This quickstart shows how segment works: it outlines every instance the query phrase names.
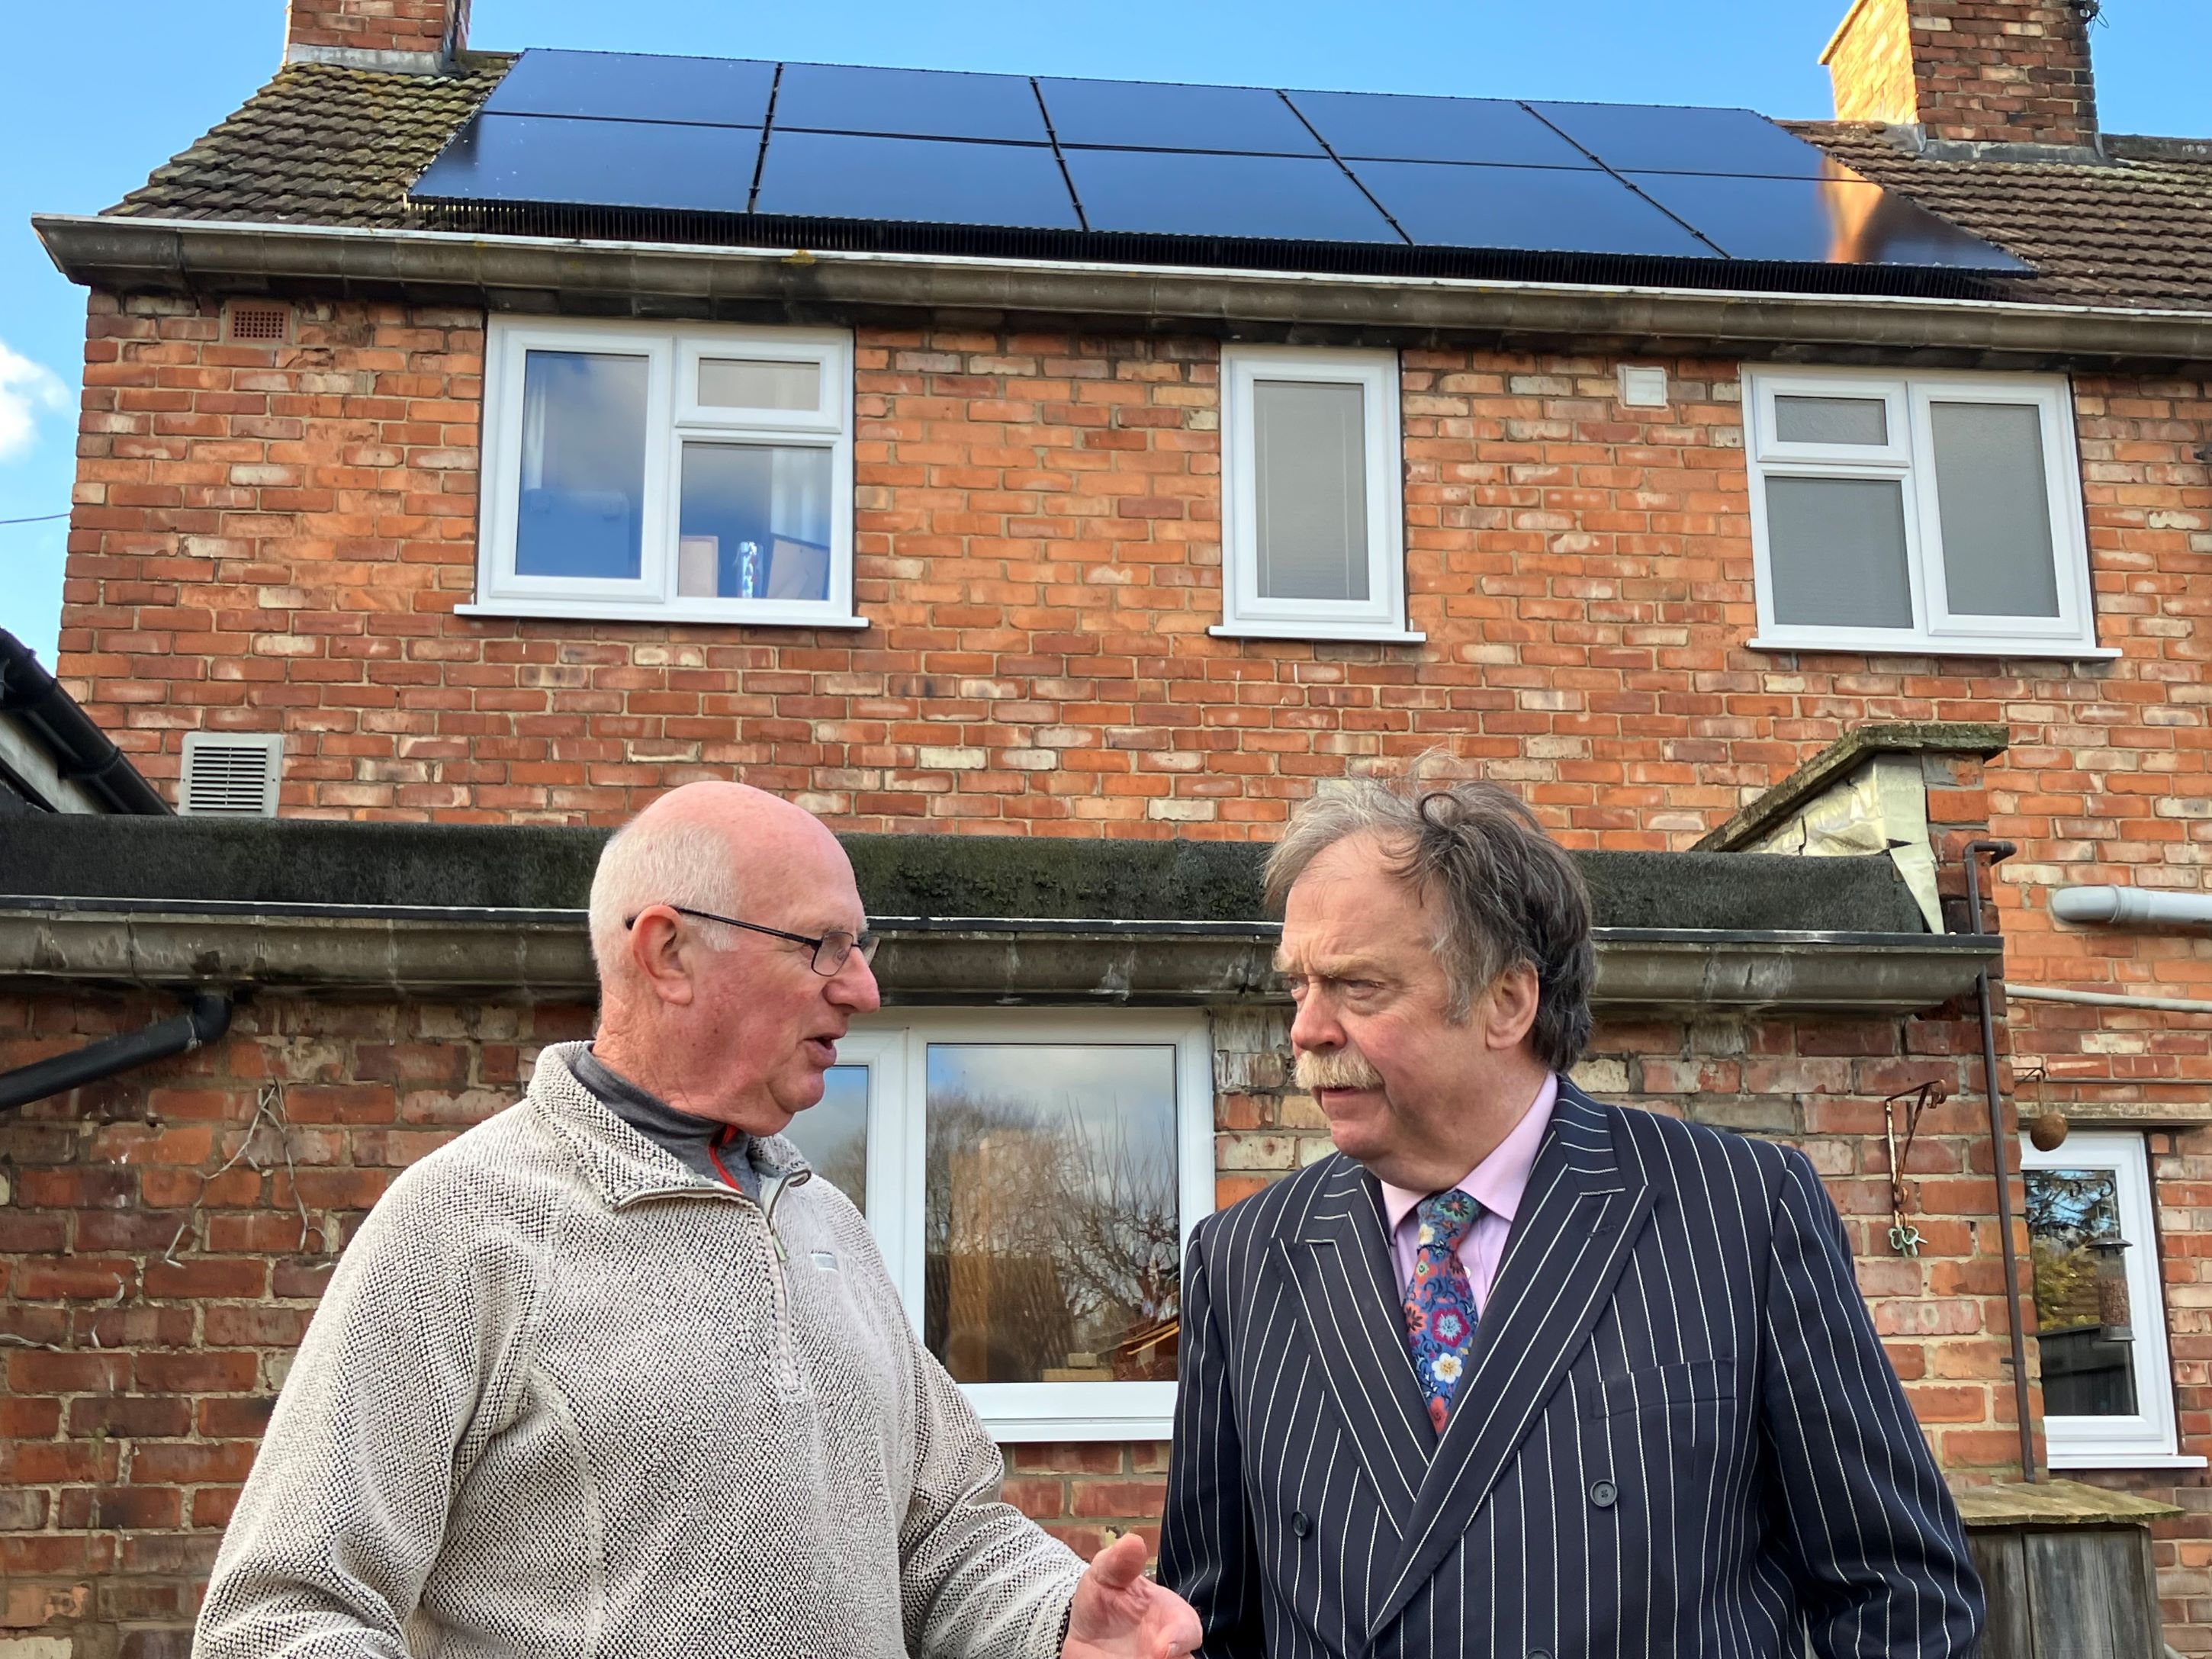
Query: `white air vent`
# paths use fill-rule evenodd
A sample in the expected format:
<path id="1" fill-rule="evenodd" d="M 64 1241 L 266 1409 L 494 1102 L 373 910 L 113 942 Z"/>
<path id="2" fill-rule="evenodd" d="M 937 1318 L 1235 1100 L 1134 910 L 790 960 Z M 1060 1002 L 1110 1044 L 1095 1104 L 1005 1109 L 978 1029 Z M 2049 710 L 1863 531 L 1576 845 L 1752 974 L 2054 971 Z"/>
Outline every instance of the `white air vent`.
<path id="1" fill-rule="evenodd" d="M 1667 372 L 1664 367 L 1622 364 L 1618 367 L 1619 402 L 1626 408 L 1666 408 L 1670 403 Z"/>
<path id="2" fill-rule="evenodd" d="M 280 784 L 283 738 L 277 734 L 191 732 L 185 737 L 178 810 L 181 815 L 274 817 L 276 814 Z"/>

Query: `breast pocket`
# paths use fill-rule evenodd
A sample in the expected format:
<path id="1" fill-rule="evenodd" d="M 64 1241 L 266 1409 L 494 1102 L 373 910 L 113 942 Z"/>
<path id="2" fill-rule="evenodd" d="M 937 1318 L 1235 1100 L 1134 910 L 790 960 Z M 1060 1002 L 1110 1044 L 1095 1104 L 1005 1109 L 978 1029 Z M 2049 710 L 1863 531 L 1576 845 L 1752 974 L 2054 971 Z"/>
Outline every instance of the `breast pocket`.
<path id="1" fill-rule="evenodd" d="M 1600 1379 L 1583 1406 L 1582 1417 L 1593 1421 L 1621 1415 L 1681 1410 L 1692 1413 L 1697 1407 L 1723 1416 L 1735 1396 L 1736 1364 L 1732 1358 L 1680 1362 L 1650 1367 Z"/>

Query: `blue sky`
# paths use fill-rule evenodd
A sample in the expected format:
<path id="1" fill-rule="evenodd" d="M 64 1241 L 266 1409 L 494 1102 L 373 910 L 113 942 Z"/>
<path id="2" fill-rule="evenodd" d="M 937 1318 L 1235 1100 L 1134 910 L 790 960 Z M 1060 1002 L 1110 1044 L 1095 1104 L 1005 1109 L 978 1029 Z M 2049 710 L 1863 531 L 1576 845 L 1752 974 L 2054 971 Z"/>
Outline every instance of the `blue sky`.
<path id="1" fill-rule="evenodd" d="M 495 50 L 543 46 L 1352 89 L 1747 106 L 1778 116 L 1826 116 L 1829 91 L 1816 57 L 1848 0 L 1566 0 L 1508 6 L 1495 0 L 1390 0 L 1353 9 L 1337 0 L 1088 0 L 1045 6 L 1030 0 L 860 0 L 793 6 L 708 0 L 475 0 L 474 44 Z M 239 104 L 275 70 L 284 27 L 282 0 L 101 0 L 15 9 L 13 89 L 0 107 L 0 520 L 61 512 L 69 505 L 84 296 L 57 275 L 27 225 L 32 211 L 92 211 L 109 204 Z M 2108 131 L 2212 135 L 2212 0 L 2107 0 L 2094 39 L 2101 118 Z M 52 661 L 60 599 L 64 523 L 0 524 L 0 622 Z"/>

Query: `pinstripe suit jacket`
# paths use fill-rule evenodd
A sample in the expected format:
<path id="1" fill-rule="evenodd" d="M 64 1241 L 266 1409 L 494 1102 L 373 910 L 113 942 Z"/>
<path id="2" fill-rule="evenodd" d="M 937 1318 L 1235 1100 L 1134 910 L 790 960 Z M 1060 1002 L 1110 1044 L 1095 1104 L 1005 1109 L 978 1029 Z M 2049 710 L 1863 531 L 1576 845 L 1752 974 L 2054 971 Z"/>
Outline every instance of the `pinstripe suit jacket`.
<path id="1" fill-rule="evenodd" d="M 1193 1237 L 1184 1277 L 1179 1403 L 1159 1574 L 1200 1611 L 1208 1659 L 1754 1658 L 1791 1653 L 1924 1659 L 1977 1651 L 1984 1605 L 1955 1510 L 1860 1299 L 1840 1223 L 1808 1162 L 1796 1151 L 1595 1101 L 1564 1082 L 1445 1431 L 1431 1431 L 1408 1358 L 1377 1182 L 1337 1154 L 1209 1218 Z"/>

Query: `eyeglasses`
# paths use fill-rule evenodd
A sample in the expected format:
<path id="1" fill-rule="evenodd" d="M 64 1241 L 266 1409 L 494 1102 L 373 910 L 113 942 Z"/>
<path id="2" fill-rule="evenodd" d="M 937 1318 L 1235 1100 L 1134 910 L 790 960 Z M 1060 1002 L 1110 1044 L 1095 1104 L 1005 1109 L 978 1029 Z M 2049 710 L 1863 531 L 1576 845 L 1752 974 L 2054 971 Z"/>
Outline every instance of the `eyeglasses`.
<path id="1" fill-rule="evenodd" d="M 840 972 L 851 955 L 857 950 L 864 963 L 872 964 L 880 937 L 870 930 L 856 934 L 839 929 L 817 937 L 807 936 L 734 919 L 682 905 L 670 904 L 665 907 L 679 914 L 770 936 L 812 948 L 811 968 L 816 974 L 828 978 Z M 625 919 L 625 929 L 633 928 L 637 917 L 634 915 Z"/>

